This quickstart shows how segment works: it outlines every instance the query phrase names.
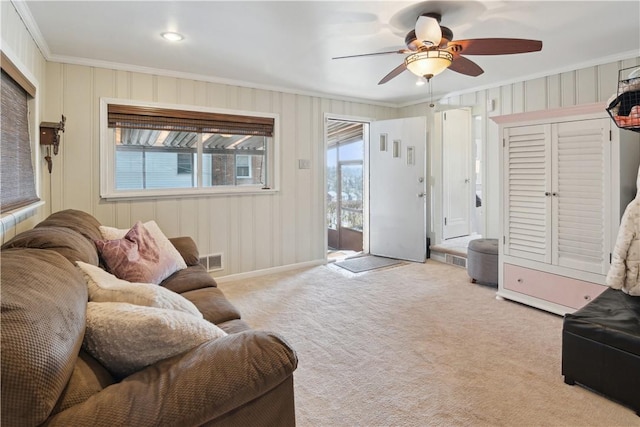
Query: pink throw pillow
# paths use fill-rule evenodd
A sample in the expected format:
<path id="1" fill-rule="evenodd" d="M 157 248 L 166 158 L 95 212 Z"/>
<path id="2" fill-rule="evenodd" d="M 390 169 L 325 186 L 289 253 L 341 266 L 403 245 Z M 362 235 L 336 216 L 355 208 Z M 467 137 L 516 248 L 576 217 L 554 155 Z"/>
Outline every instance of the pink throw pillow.
<path id="1" fill-rule="evenodd" d="M 138 221 L 126 234 L 122 239 L 94 241 L 109 272 L 121 279 L 126 281 L 159 284 L 167 277 L 177 270 L 172 260 L 162 255 L 155 240 L 142 223 Z"/>

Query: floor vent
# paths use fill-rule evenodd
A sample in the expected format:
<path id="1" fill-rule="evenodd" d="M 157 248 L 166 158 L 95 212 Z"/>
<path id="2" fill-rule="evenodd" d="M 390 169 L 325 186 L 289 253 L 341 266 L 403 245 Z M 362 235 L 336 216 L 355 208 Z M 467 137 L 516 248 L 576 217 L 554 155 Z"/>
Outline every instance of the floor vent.
<path id="1" fill-rule="evenodd" d="M 218 254 L 213 254 L 198 258 L 200 263 L 200 264 L 204 266 L 208 271 L 217 271 L 223 269 L 222 264 L 222 254 L 220 253 Z"/>
<path id="2" fill-rule="evenodd" d="M 448 254 L 445 255 L 446 263 L 447 263 L 465 268 L 466 268 L 466 264 L 467 260 L 466 258 Z"/>

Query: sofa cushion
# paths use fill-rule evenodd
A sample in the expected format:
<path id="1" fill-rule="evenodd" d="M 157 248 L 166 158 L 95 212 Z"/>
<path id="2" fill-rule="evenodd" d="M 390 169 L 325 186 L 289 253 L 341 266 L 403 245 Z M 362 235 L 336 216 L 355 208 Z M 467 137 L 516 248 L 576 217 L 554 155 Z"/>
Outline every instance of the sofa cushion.
<path id="1" fill-rule="evenodd" d="M 100 226 L 100 222 L 90 214 L 83 211 L 71 209 L 67 209 L 52 214 L 34 227 L 63 227 L 71 229 L 82 235 L 90 241 L 98 240 L 102 238 L 99 228 Z"/>
<path id="2" fill-rule="evenodd" d="M 158 284 L 177 270 L 178 266 L 172 258 L 162 254 L 153 236 L 141 222 L 137 222 L 122 238 L 110 240 L 99 240 L 95 242 L 101 257 L 109 271 L 121 279 L 133 282 L 153 283 Z"/>
<path id="3" fill-rule="evenodd" d="M 85 324 L 85 313 L 87 301 L 87 291 L 85 282 L 79 270 L 58 253 L 50 250 L 23 248 L 2 250 L 1 287 L 1 391 L 2 395 L 1 424 L 6 426 L 21 425 L 38 425 L 45 421 L 54 407 L 72 374 L 81 345 Z"/>
<path id="4" fill-rule="evenodd" d="M 244 321 L 240 319 L 235 319 L 224 322 L 216 324 L 223 330 L 228 334 L 234 334 L 246 331 L 252 328 Z"/>
<path id="5" fill-rule="evenodd" d="M 148 283 L 132 283 L 118 278 L 99 267 L 80 262 L 76 262 L 84 276 L 88 287 L 89 301 L 98 302 L 122 302 L 145 306 L 171 309 L 185 312 L 201 318 L 202 314 L 193 303 L 182 296 L 163 287 Z"/>
<path id="6" fill-rule="evenodd" d="M 181 295 L 191 301 L 199 310 L 203 315 L 205 319 L 216 324 L 236 319 L 240 319 L 241 316 L 239 312 L 228 300 L 219 288 L 210 287 L 208 288 L 200 289 L 182 293 Z"/>
<path id="7" fill-rule="evenodd" d="M 213 324 L 193 315 L 179 311 L 152 307 L 140 306 L 126 303 L 106 302 L 89 302 L 87 306 L 87 325 L 83 347 L 116 376 L 124 377 L 156 362 L 185 352 L 205 342 L 226 335 L 226 333 Z"/>
<path id="8" fill-rule="evenodd" d="M 96 360 L 85 351 L 81 349 L 70 379 L 67 385 L 63 391 L 52 413 L 56 414 L 85 401 L 108 386 L 116 382 L 115 378 Z"/>
<path id="9" fill-rule="evenodd" d="M 217 287 L 217 284 L 214 279 L 210 276 L 202 265 L 198 264 L 179 271 L 170 276 L 161 283 L 161 285 L 173 291 L 181 294 L 188 291 L 211 287 Z"/>
<path id="10" fill-rule="evenodd" d="M 79 261 L 94 265 L 98 265 L 98 257 L 94 244 L 72 229 L 61 227 L 39 227 L 20 233 L 2 246 L 3 249 L 14 248 L 50 249 L 57 252 L 66 258 L 72 263 Z"/>
<path id="11" fill-rule="evenodd" d="M 251 426 L 255 425 L 294 426 L 295 422 L 292 374 L 298 364 L 295 351 L 276 335 L 260 331 L 247 331 L 206 342 L 188 352 L 160 362 L 147 369 L 142 370 L 107 388 L 83 404 L 75 406 L 49 419 L 47 425 L 52 427 L 85 426 Z M 255 411 L 252 406 L 255 402 L 264 400 L 261 410 Z M 240 411 L 245 416 L 237 416 Z"/>
<path id="12" fill-rule="evenodd" d="M 196 244 L 194 240 L 190 237 L 186 236 L 170 238 L 168 239 L 180 254 L 184 260 L 187 266 L 191 266 L 198 265 L 200 261 L 199 258 L 199 252 Z"/>
<path id="13" fill-rule="evenodd" d="M 143 224 L 154 239 L 162 257 L 165 257 L 172 260 L 176 266 L 176 270 L 185 269 L 187 266 L 181 254 L 161 230 L 155 221 L 148 221 Z M 103 239 L 109 240 L 120 239 L 124 237 L 128 232 L 130 230 L 124 229 L 120 229 L 104 226 L 100 226 L 99 229 Z"/>

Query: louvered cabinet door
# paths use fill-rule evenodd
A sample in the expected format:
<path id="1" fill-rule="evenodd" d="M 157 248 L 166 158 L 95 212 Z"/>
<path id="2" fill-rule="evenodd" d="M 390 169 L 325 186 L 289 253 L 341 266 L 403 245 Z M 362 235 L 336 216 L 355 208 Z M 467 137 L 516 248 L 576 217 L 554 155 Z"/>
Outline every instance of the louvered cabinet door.
<path id="1" fill-rule="evenodd" d="M 552 126 L 553 173 L 552 178 L 552 244 L 553 264 L 574 269 L 600 274 L 606 274 L 608 267 L 609 220 L 607 199 L 611 185 L 610 179 L 611 145 L 609 139 L 610 119 L 599 119 L 557 123 Z"/>
<path id="2" fill-rule="evenodd" d="M 503 254 L 541 262 L 551 263 L 551 199 L 549 195 L 551 190 L 551 125 L 532 125 L 504 129 L 504 203 L 503 207 L 504 245 Z"/>

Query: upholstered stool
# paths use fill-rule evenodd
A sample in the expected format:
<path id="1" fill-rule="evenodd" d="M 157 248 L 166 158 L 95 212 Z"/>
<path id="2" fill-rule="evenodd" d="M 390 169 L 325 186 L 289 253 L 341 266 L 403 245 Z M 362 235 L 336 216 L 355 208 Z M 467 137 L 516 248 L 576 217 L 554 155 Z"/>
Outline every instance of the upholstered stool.
<path id="1" fill-rule="evenodd" d="M 477 282 L 483 284 L 494 285 L 498 285 L 498 239 L 476 239 L 469 242 L 467 254 L 467 268 L 468 274 L 471 278 L 473 283 Z"/>

